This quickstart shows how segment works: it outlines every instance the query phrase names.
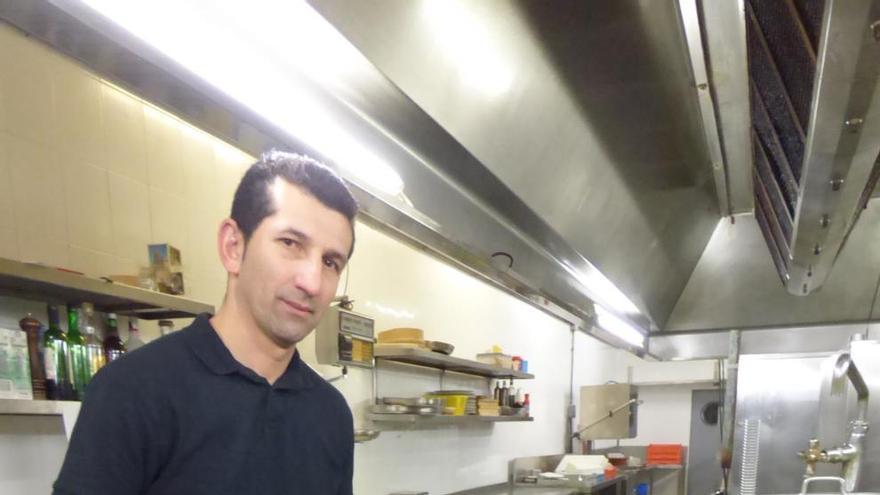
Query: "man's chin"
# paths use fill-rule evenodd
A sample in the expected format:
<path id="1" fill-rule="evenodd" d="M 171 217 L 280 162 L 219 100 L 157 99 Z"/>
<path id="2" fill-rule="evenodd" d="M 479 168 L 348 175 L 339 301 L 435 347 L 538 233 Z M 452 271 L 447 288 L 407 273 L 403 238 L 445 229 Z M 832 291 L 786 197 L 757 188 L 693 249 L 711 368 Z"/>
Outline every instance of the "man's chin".
<path id="1" fill-rule="evenodd" d="M 292 347 L 306 338 L 312 330 L 293 329 L 283 328 L 281 329 L 274 329 L 271 333 L 270 337 L 275 343 L 281 347 L 286 348 Z"/>

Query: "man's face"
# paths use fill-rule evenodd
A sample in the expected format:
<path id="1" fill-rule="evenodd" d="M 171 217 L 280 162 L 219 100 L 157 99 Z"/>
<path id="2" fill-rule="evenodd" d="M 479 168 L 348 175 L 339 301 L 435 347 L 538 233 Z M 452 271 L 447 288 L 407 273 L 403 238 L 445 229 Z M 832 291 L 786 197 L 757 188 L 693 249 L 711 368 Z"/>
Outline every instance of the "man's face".
<path id="1" fill-rule="evenodd" d="M 263 219 L 247 243 L 236 286 L 238 297 L 249 309 L 260 329 L 278 345 L 288 347 L 302 340 L 314 329 L 335 295 L 341 272 L 345 265 L 353 240 L 350 222 L 344 215 L 327 207 L 303 189 L 280 178 L 268 187 L 276 208 L 275 213 Z"/>

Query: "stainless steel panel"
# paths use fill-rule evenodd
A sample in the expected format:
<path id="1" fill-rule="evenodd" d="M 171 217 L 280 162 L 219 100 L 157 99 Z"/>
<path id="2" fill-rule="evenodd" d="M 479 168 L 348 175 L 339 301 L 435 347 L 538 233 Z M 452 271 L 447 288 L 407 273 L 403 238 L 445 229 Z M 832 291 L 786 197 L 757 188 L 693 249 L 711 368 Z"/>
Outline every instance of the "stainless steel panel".
<path id="1" fill-rule="evenodd" d="M 807 447 L 807 440 L 818 435 L 823 446 L 830 447 L 844 442 L 848 418 L 855 418 L 854 393 L 844 399 L 828 396 L 824 385 L 828 378 L 828 359 L 831 353 L 764 356 L 742 356 L 740 363 L 740 372 L 737 402 L 737 436 L 732 474 L 734 494 L 743 493 L 741 485 L 746 421 L 753 425 L 760 421 L 759 458 L 755 493 L 798 493 L 806 465 L 795 454 Z M 875 426 L 880 418 L 880 368 L 880 343 L 864 341 L 853 344 L 851 352 L 855 362 L 864 377 L 874 401 L 869 403 L 868 421 Z M 877 491 L 880 486 L 880 432 L 876 429 L 868 431 L 865 456 L 857 491 Z M 840 466 L 820 466 L 816 473 L 822 475 L 840 475 Z"/>
<path id="2" fill-rule="evenodd" d="M 636 387 L 626 384 L 607 384 L 605 385 L 583 386 L 579 392 L 580 422 L 576 430 L 582 440 L 635 438 L 637 434 L 637 403 L 626 406 L 630 401 L 639 398 Z M 614 413 L 609 416 L 610 411 Z"/>
<path id="3" fill-rule="evenodd" d="M 675 1 L 555 1 L 552 9 L 539 2 L 492 1 L 480 2 L 435 2 L 452 10 L 462 22 L 439 24 L 428 9 L 432 2 L 369 0 L 352 3 L 341 0 L 315 0 L 311 3 L 383 72 L 582 255 L 589 260 L 662 328 L 718 217 L 712 170 L 706 148 L 681 21 Z M 464 60 L 450 56 L 443 48 L 449 39 L 465 40 L 463 28 L 475 25 L 484 33 L 492 64 L 500 64 L 510 77 L 506 90 L 488 95 L 460 76 Z M 442 171 L 454 162 L 437 163 Z M 503 203 L 494 202 L 502 212 L 508 210 Z"/>
<path id="4" fill-rule="evenodd" d="M 880 202 L 871 200 L 839 256 L 834 269 L 821 290 L 807 296 L 791 296 L 781 284 L 773 267 L 773 263 L 754 217 L 750 215 L 737 215 L 735 223 L 725 220 L 720 222 L 680 298 L 665 329 L 671 331 L 815 325 L 865 321 L 869 315 L 880 271 Z M 878 316 L 876 307 L 873 317 Z"/>
<path id="5" fill-rule="evenodd" d="M 830 352 L 845 348 L 852 336 L 858 334 L 867 335 L 871 338 L 880 338 L 880 326 L 873 324 L 870 333 L 866 324 L 761 329 L 755 329 L 741 332 L 741 353 L 747 354 L 809 353 Z M 724 331 L 656 334 L 649 339 L 649 353 L 659 359 L 667 360 L 723 359 L 729 355 L 729 331 Z"/>
<path id="6" fill-rule="evenodd" d="M 877 59 L 880 49 L 871 24 L 880 18 L 880 2 L 869 0 L 827 0 L 826 10 L 818 53 L 816 78 L 804 159 L 792 247 L 792 260 L 787 287 L 792 294 L 808 294 L 824 283 L 856 219 L 860 200 L 880 149 L 880 97 L 878 84 Z M 835 181 L 841 181 L 843 185 L 835 185 Z"/>
<path id="7" fill-rule="evenodd" d="M 737 422 L 731 478 L 732 494 L 747 494 L 798 493 L 805 466 L 795 453 L 805 448 L 807 439 L 818 427 L 818 401 L 821 385 L 820 366 L 825 356 L 807 357 L 776 357 L 742 356 L 739 365 L 739 381 L 737 399 Z M 754 479 L 754 492 L 750 488 L 750 479 Z M 756 469 L 756 476 L 750 476 L 748 471 Z M 757 447 L 757 451 L 746 449 L 749 445 Z M 745 435 L 747 428 L 750 434 L 747 443 Z"/>
<path id="8" fill-rule="evenodd" d="M 745 21 L 743 0 L 724 1 L 701 0 L 699 4 L 701 12 L 708 63 L 709 79 L 717 114 L 718 125 L 721 135 L 731 209 L 732 213 L 744 213 L 751 210 L 753 203 L 751 172 L 752 168 L 749 101 L 749 86 L 747 66 Z"/>
<path id="9" fill-rule="evenodd" d="M 695 82 L 699 108 L 702 120 L 707 149 L 713 172 L 716 193 L 720 212 L 722 216 L 727 216 L 734 211 L 732 207 L 728 182 L 728 171 L 721 143 L 721 138 L 713 98 L 713 88 L 710 88 L 710 81 L 707 69 L 707 58 L 704 52 L 704 43 L 700 17 L 698 13 L 699 0 L 679 0 L 679 6 L 692 69 Z"/>

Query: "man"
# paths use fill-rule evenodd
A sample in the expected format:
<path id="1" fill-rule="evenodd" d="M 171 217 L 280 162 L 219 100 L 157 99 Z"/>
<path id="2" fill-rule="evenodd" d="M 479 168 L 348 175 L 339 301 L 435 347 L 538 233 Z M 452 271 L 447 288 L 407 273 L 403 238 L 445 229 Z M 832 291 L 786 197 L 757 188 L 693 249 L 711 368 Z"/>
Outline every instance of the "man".
<path id="1" fill-rule="evenodd" d="M 296 345 L 311 332 L 334 297 L 340 275 L 353 250 L 356 202 L 340 179 L 326 167 L 306 157 L 271 151 L 245 173 L 234 196 L 231 217 L 221 223 L 218 236 L 219 255 L 228 274 L 226 296 L 215 316 L 200 315 L 193 324 L 108 364 L 90 382 L 54 492 L 58 495 L 157 494 L 195 495 L 254 494 L 352 495 L 353 425 L 351 413 L 342 395 L 301 361 Z"/>

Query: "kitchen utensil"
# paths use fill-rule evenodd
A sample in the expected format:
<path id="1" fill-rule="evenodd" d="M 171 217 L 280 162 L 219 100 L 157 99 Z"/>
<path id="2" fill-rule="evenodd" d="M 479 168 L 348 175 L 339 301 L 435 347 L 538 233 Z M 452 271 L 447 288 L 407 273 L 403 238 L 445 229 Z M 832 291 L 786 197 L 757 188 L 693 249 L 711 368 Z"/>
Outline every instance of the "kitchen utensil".
<path id="1" fill-rule="evenodd" d="M 564 456 L 560 461 L 555 470 L 556 473 L 564 474 L 593 475 L 603 474 L 607 460 L 604 455 L 573 455 L 569 454 Z"/>
<path id="2" fill-rule="evenodd" d="M 454 349 L 454 345 L 448 343 L 437 341 L 425 341 L 425 345 L 432 351 L 447 355 L 451 355 Z"/>
<path id="3" fill-rule="evenodd" d="M 452 415 L 459 416 L 465 415 L 468 411 L 467 405 L 470 398 L 472 398 L 472 392 L 470 395 L 462 394 L 450 394 L 427 394 L 427 397 L 442 399 L 444 403 L 444 408 L 452 408 L 453 412 Z"/>
<path id="4" fill-rule="evenodd" d="M 407 406 L 397 405 L 379 404 L 371 406 L 371 412 L 379 414 L 406 414 L 410 413 L 410 408 Z"/>
<path id="5" fill-rule="evenodd" d="M 431 398 L 421 397 L 401 398 L 403 397 L 386 397 L 381 399 L 381 403 L 389 405 L 414 406 L 422 407 L 429 406 L 436 406 L 440 404 L 440 400 Z"/>
<path id="6" fill-rule="evenodd" d="M 477 354 L 476 358 L 479 362 L 493 366 L 508 369 L 512 369 L 513 359 L 512 361 L 512 356 L 501 353 L 496 353 L 487 353 Z"/>
<path id="7" fill-rule="evenodd" d="M 462 395 L 471 396 L 476 394 L 473 391 L 469 390 L 436 390 L 438 391 L 433 391 L 428 394 L 431 395 Z"/>

